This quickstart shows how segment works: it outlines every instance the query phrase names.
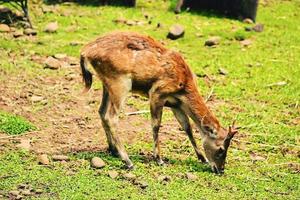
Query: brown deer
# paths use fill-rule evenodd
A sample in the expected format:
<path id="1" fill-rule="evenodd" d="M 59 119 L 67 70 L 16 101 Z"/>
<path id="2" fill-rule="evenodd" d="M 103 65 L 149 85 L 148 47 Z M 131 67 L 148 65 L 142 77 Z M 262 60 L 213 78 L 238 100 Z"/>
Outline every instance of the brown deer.
<path id="1" fill-rule="evenodd" d="M 199 95 L 194 77 L 192 72 L 180 54 L 167 49 L 151 38 L 136 33 L 124 32 L 115 32 L 99 38 L 83 47 L 81 54 L 80 62 L 83 78 L 85 83 L 86 91 L 90 89 L 92 82 L 92 74 L 87 70 L 86 65 L 88 61 L 91 64 L 103 83 L 103 94 L 102 101 L 99 112 L 106 135 L 110 151 L 121 158 L 126 164 L 128 168 L 132 168 L 133 164 L 129 158 L 123 145 L 118 138 L 118 115 L 127 96 L 130 91 L 138 93 L 149 98 L 154 146 L 154 156 L 158 164 L 163 164 L 160 151 L 158 132 L 160 127 L 162 114 L 164 106 L 170 107 L 178 121 L 187 134 L 197 155 L 198 159 L 205 163 L 207 160 L 200 151 L 193 136 L 192 129 L 189 121 L 189 117 L 192 119 L 200 130 L 205 153 L 212 170 L 217 173 L 223 173 L 224 169 L 225 160 L 230 141 L 237 131 L 234 127 L 230 127 L 229 130 L 224 129 L 214 115 L 205 104 L 203 98 Z"/>

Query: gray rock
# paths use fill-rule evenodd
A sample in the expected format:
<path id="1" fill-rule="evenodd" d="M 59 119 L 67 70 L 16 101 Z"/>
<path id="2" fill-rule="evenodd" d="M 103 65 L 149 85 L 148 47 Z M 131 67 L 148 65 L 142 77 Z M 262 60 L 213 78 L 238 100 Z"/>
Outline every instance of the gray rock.
<path id="1" fill-rule="evenodd" d="M 48 154 L 41 154 L 43 155 L 39 155 L 38 158 L 38 163 L 44 165 L 49 165 L 50 163 L 49 159 L 47 155 Z"/>
<path id="2" fill-rule="evenodd" d="M 9 190 L 9 194 L 15 196 L 19 195 L 20 193 L 20 191 L 14 190 L 10 191 Z"/>
<path id="3" fill-rule="evenodd" d="M 17 147 L 27 151 L 29 151 L 31 148 L 30 140 L 28 139 L 21 139 L 20 144 L 17 145 Z"/>
<path id="4" fill-rule="evenodd" d="M 133 174 L 129 172 L 130 173 L 127 173 L 123 174 L 123 178 L 130 181 L 134 181 L 136 179 L 136 175 Z"/>
<path id="5" fill-rule="evenodd" d="M 218 69 L 218 70 L 221 75 L 227 75 L 228 73 L 229 72 L 225 69 L 221 67 Z"/>
<path id="6" fill-rule="evenodd" d="M 251 28 L 256 32 L 263 32 L 264 28 L 264 25 L 259 23 L 260 24 L 257 24 Z"/>
<path id="7" fill-rule="evenodd" d="M 110 178 L 114 179 L 118 177 L 119 175 L 119 173 L 118 172 L 114 170 L 110 170 L 109 172 L 108 170 L 108 174 Z"/>
<path id="8" fill-rule="evenodd" d="M 143 181 L 136 181 L 135 184 L 138 185 L 141 189 L 145 189 L 149 186 L 147 182 Z"/>
<path id="9" fill-rule="evenodd" d="M 171 28 L 170 26 L 169 32 L 167 36 L 167 38 L 174 40 L 175 40 L 184 36 L 185 30 L 183 26 L 178 24 L 173 25 Z"/>
<path id="10" fill-rule="evenodd" d="M 157 178 L 159 182 L 170 182 L 171 181 L 171 177 L 170 176 L 162 175 Z"/>
<path id="11" fill-rule="evenodd" d="M 41 102 L 44 98 L 42 96 L 38 96 L 34 95 L 31 97 L 31 101 L 34 103 Z"/>
<path id="12" fill-rule="evenodd" d="M 60 61 L 50 56 L 44 61 L 44 68 L 55 69 L 55 70 L 60 68 L 61 66 L 61 65 Z"/>
<path id="13" fill-rule="evenodd" d="M 37 194 L 42 194 L 43 192 L 43 190 L 41 189 L 36 189 L 35 192 Z"/>
<path id="14" fill-rule="evenodd" d="M 17 38 L 20 37 L 24 35 L 23 32 L 24 31 L 18 30 L 14 32 L 13 35 L 16 39 Z"/>
<path id="15" fill-rule="evenodd" d="M 212 36 L 214 37 L 211 37 L 207 40 L 205 42 L 205 46 L 214 46 L 219 44 L 220 42 L 220 37 L 216 36 Z"/>
<path id="16" fill-rule="evenodd" d="M 189 172 L 186 173 L 186 178 L 189 180 L 193 181 L 197 180 L 198 177 L 194 174 Z"/>
<path id="17" fill-rule="evenodd" d="M 10 27 L 8 25 L 4 24 L 0 24 L 0 32 L 10 32 Z"/>
<path id="18" fill-rule="evenodd" d="M 30 190 L 26 190 L 28 189 L 21 191 L 21 194 L 25 196 L 30 196 L 31 194 Z"/>
<path id="19" fill-rule="evenodd" d="M 246 40 L 240 41 L 240 43 L 241 45 L 246 47 L 251 45 L 252 44 L 252 40 L 248 39 L 244 39 Z"/>
<path id="20" fill-rule="evenodd" d="M 62 59 L 64 59 L 68 56 L 65 54 L 56 54 L 55 53 L 54 58 L 61 60 Z"/>
<path id="21" fill-rule="evenodd" d="M 48 24 L 47 24 L 44 30 L 45 32 L 52 33 L 56 32 L 58 28 L 58 23 L 56 22 L 52 22 Z"/>
<path id="22" fill-rule="evenodd" d="M 106 164 L 105 163 L 101 158 L 97 157 L 93 157 L 91 161 L 91 166 L 95 168 L 101 168 L 105 167 Z"/>
<path id="23" fill-rule="evenodd" d="M 33 36 L 37 35 L 37 31 L 33 29 L 29 28 L 27 28 L 24 30 L 24 34 L 27 35 L 31 35 Z"/>
<path id="24" fill-rule="evenodd" d="M 69 161 L 69 157 L 65 155 L 53 155 L 52 157 L 53 161 Z"/>

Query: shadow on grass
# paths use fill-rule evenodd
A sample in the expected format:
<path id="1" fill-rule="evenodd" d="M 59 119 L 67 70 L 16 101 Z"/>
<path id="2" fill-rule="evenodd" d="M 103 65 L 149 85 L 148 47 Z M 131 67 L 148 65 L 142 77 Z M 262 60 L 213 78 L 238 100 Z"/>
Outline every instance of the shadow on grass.
<path id="1" fill-rule="evenodd" d="M 50 5 L 59 4 L 67 2 L 71 2 L 75 3 L 79 5 L 88 6 L 102 6 L 106 5 L 103 3 L 106 1 L 102 0 L 75 0 L 71 1 L 57 0 L 44 0 L 44 3 Z M 124 0 L 114 0 L 112 1 L 107 1 L 108 3 L 106 4 L 110 6 L 127 7 L 132 7 L 126 3 L 125 2 Z"/>
<path id="2" fill-rule="evenodd" d="M 80 159 L 90 160 L 94 157 L 99 157 L 101 158 L 105 161 L 111 163 L 112 166 L 116 168 L 122 169 L 126 169 L 125 165 L 124 164 L 120 159 L 120 158 L 113 155 L 108 151 L 106 150 L 100 150 L 102 151 L 94 152 L 86 152 L 88 151 L 77 152 L 72 154 L 75 158 Z M 171 158 L 165 157 L 164 160 L 167 168 L 169 166 L 168 165 L 177 167 L 178 166 L 187 168 L 189 171 L 200 172 L 211 172 L 211 168 L 208 164 L 204 164 L 194 159 L 190 158 L 189 158 L 182 160 L 176 160 Z M 130 158 L 134 164 L 140 163 L 144 164 L 147 169 L 149 165 L 156 164 L 156 163 L 151 153 L 148 154 L 142 155 L 138 154 L 130 155 Z"/>
<path id="3" fill-rule="evenodd" d="M 182 13 L 188 12 L 193 15 L 199 15 L 204 16 L 210 18 L 210 17 L 215 18 L 227 18 L 234 19 L 234 17 L 227 16 L 217 11 L 204 9 L 195 9 L 187 11 L 187 8 L 183 6 Z M 92 6 L 96 7 L 100 6 L 104 6 L 103 0 L 75 0 L 71 1 L 57 0 L 44 0 L 44 3 L 50 5 L 60 4 L 62 3 L 69 2 L 73 2 L 79 5 L 86 6 Z M 109 0 L 107 5 L 112 6 L 129 8 L 130 6 L 126 5 L 126 3 L 124 3 L 124 0 L 111 0 L 110 2 Z M 170 5 L 168 11 L 173 12 L 175 16 L 175 14 L 174 12 L 177 2 L 177 0 L 168 0 L 170 1 Z M 138 3 L 139 0 L 137 0 Z"/>
<path id="4" fill-rule="evenodd" d="M 189 10 L 188 12 L 194 15 L 200 15 L 208 17 L 221 18 L 235 19 L 240 20 L 247 18 L 249 18 L 255 21 L 258 7 L 258 0 L 204 0 L 200 1 L 196 0 L 192 0 L 188 1 L 185 1 L 181 7 L 182 12 Z M 176 4 L 172 0 L 169 10 L 179 12 L 180 8 L 176 8 Z"/>

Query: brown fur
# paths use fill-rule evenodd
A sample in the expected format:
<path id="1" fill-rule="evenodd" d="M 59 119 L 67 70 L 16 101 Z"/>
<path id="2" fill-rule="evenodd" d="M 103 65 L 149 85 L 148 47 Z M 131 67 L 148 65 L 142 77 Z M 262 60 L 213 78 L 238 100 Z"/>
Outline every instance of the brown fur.
<path id="1" fill-rule="evenodd" d="M 162 109 L 165 105 L 171 107 L 175 116 L 186 132 L 192 144 L 199 159 L 204 163 L 206 160 L 199 150 L 194 139 L 189 121 L 189 116 L 197 124 L 202 133 L 203 145 L 208 159 L 211 163 L 212 167 L 217 168 L 217 171 L 223 170 L 224 166 L 223 160 L 220 165 L 215 161 L 213 157 L 216 151 L 220 148 L 224 148 L 224 142 L 228 134 L 226 130 L 222 128 L 218 120 L 205 104 L 197 89 L 193 74 L 181 55 L 178 53 L 167 49 L 158 42 L 149 37 L 135 33 L 127 32 L 115 32 L 99 38 L 83 47 L 81 54 L 81 66 L 87 89 L 91 86 L 91 78 L 85 64 L 85 60 L 89 61 L 102 81 L 104 88 L 102 104 L 99 111 L 107 137 L 110 149 L 116 152 L 126 163 L 128 167 L 132 167 L 132 163 L 117 136 L 116 123 L 118 114 L 120 110 L 128 92 L 136 92 L 150 98 L 150 106 L 154 143 L 154 155 L 159 164 L 163 162 L 160 156 L 159 140 L 158 133 L 161 121 Z"/>

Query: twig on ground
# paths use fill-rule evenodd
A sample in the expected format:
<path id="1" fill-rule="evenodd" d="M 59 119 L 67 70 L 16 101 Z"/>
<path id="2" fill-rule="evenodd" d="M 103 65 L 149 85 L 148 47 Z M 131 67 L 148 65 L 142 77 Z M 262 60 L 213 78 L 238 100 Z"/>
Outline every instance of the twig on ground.
<path id="1" fill-rule="evenodd" d="M 0 140 L 5 139 L 13 139 L 23 136 L 27 134 L 31 133 L 33 132 L 27 132 L 22 134 L 16 135 L 12 135 L 1 137 L 0 136 Z"/>
<path id="2" fill-rule="evenodd" d="M 290 162 L 286 162 L 288 163 L 280 163 L 272 164 L 275 166 L 288 165 L 299 165 L 300 167 L 300 164 L 298 163 Z"/>
<path id="3" fill-rule="evenodd" d="M 139 110 L 141 111 L 129 112 L 124 114 L 128 116 L 133 115 L 137 115 L 141 114 L 150 113 L 150 111 L 148 110 Z"/>
<path id="4" fill-rule="evenodd" d="M 208 95 L 205 101 L 206 102 L 208 102 L 212 96 L 213 95 L 214 87 L 212 87 L 209 94 Z"/>
<path id="5" fill-rule="evenodd" d="M 283 145 L 279 145 L 275 146 L 277 145 L 272 145 L 260 143 L 251 142 L 249 141 L 245 141 L 233 138 L 232 140 L 237 142 L 241 142 L 244 143 L 257 145 L 262 146 L 268 147 L 279 148 L 283 147 Z M 299 146 L 298 145 L 288 144 L 283 144 L 286 146 L 295 147 L 293 148 L 298 147 L 299 149 Z"/>
<path id="6" fill-rule="evenodd" d="M 14 174 L 16 175 L 5 175 L 0 177 L 0 181 L 2 179 L 5 179 L 15 177 L 19 175 Z"/>

